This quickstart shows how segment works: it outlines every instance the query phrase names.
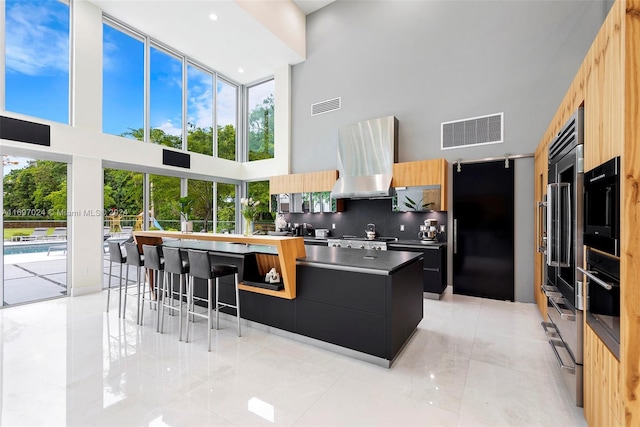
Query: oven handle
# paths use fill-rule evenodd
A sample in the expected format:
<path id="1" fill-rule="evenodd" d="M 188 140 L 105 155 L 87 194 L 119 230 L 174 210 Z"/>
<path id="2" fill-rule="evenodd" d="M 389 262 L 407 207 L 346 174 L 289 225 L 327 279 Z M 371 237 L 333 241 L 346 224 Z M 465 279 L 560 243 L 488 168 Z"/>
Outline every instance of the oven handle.
<path id="1" fill-rule="evenodd" d="M 558 266 L 558 263 L 553 258 L 556 251 L 556 239 L 554 236 L 554 220 L 555 216 L 553 215 L 556 203 L 555 195 L 558 187 L 556 183 L 552 183 L 547 186 L 548 201 L 547 202 L 547 222 L 546 226 L 547 242 L 547 265 L 554 267 Z"/>
<path id="2" fill-rule="evenodd" d="M 582 273 L 588 278 L 605 289 L 608 290 L 612 290 L 614 286 L 600 279 L 595 276 L 595 272 L 587 270 L 585 270 L 581 267 L 577 267 L 578 270 Z"/>
<path id="3" fill-rule="evenodd" d="M 576 319 L 576 315 L 570 312 L 568 313 L 562 311 L 553 297 L 548 297 L 548 299 L 551 303 L 553 307 L 557 310 L 563 320 L 575 321 Z"/>
<path id="4" fill-rule="evenodd" d="M 564 231 L 567 237 L 565 241 L 567 242 L 566 263 L 562 263 L 562 260 L 559 261 L 563 267 L 571 267 L 571 250 L 572 246 L 571 241 L 571 235 L 572 221 L 571 190 L 570 183 L 561 183 L 560 186 L 566 188 L 566 204 L 567 208 L 566 217 L 567 218 L 566 225 Z M 562 209 L 562 203 L 559 208 Z M 560 245 L 559 248 L 560 251 Z"/>
<path id="5" fill-rule="evenodd" d="M 575 374 L 576 370 L 575 366 L 565 365 L 562 360 L 556 348 L 557 347 L 565 347 L 566 349 L 566 345 L 561 341 L 553 340 L 549 340 L 549 344 L 550 344 L 560 366 L 561 370 L 564 370 L 572 374 Z"/>

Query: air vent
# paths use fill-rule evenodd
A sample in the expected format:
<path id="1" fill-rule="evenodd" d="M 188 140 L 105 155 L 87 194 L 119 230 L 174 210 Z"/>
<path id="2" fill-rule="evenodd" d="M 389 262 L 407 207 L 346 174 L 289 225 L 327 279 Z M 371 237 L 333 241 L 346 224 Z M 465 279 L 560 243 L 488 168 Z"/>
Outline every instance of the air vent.
<path id="1" fill-rule="evenodd" d="M 499 143 L 503 142 L 503 113 L 489 115 L 448 122 L 441 123 L 441 148 L 444 149 L 458 148 L 466 146 Z"/>
<path id="2" fill-rule="evenodd" d="M 332 99 L 316 103 L 311 105 L 311 116 L 313 116 L 333 111 L 341 109 L 341 97 Z"/>

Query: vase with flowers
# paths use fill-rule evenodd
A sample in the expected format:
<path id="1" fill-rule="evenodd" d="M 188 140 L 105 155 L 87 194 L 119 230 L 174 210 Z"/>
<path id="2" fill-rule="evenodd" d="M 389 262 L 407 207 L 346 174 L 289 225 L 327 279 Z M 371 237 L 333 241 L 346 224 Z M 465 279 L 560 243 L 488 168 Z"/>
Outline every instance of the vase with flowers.
<path id="1" fill-rule="evenodd" d="M 251 235 L 253 230 L 253 222 L 256 218 L 258 214 L 258 206 L 261 202 L 258 200 L 254 200 L 251 198 L 242 198 L 240 202 L 241 202 L 241 209 L 242 215 L 245 220 L 245 230 L 244 234 L 247 236 Z"/>
<path id="2" fill-rule="evenodd" d="M 193 222 L 188 220 L 188 216 L 191 211 L 191 206 L 192 208 L 193 201 L 190 197 L 186 196 L 187 197 L 179 197 L 178 201 L 180 205 L 181 232 L 193 232 Z"/>

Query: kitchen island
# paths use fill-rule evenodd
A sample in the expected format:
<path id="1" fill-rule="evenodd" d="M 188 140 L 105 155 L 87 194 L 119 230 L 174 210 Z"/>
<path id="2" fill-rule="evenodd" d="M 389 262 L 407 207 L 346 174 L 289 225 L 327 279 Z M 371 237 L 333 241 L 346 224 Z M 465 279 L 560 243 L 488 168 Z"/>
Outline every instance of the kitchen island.
<path id="1" fill-rule="evenodd" d="M 389 367 L 413 333 L 423 316 L 422 289 L 422 254 L 413 252 L 360 250 L 314 246 L 308 246 L 304 254 L 294 260 L 295 288 L 292 299 L 277 297 L 254 286 L 242 286 L 240 293 L 241 317 L 251 326 L 383 366 Z M 239 281 L 257 284 L 258 264 L 255 259 L 267 255 L 274 257 L 279 256 L 275 245 L 265 245 L 269 240 L 258 239 L 244 245 L 234 234 L 231 242 L 224 242 L 219 234 L 215 239 L 196 239 L 200 233 L 190 233 L 177 239 L 177 233 L 163 236 L 165 245 L 206 250 L 210 252 L 214 262 L 233 264 L 239 267 Z M 220 278 L 220 298 L 223 302 L 234 303 L 234 288 L 231 276 Z M 196 295 L 206 295 L 206 282 L 196 280 Z M 151 232 L 145 232 L 135 237 L 149 237 Z M 303 239 L 280 237 L 284 239 Z"/>

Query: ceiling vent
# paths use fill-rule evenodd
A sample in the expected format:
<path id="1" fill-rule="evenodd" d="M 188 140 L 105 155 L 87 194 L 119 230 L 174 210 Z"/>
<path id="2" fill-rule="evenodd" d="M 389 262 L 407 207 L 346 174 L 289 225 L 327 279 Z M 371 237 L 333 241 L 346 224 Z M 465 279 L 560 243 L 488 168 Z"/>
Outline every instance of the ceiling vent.
<path id="1" fill-rule="evenodd" d="M 478 145 L 499 143 L 503 143 L 503 118 L 504 112 L 495 114 L 454 121 L 441 123 L 441 148 L 444 149 L 458 148 L 473 145 Z"/>
<path id="2" fill-rule="evenodd" d="M 341 97 L 332 99 L 316 103 L 311 105 L 311 116 L 313 116 L 333 111 L 341 109 Z"/>

